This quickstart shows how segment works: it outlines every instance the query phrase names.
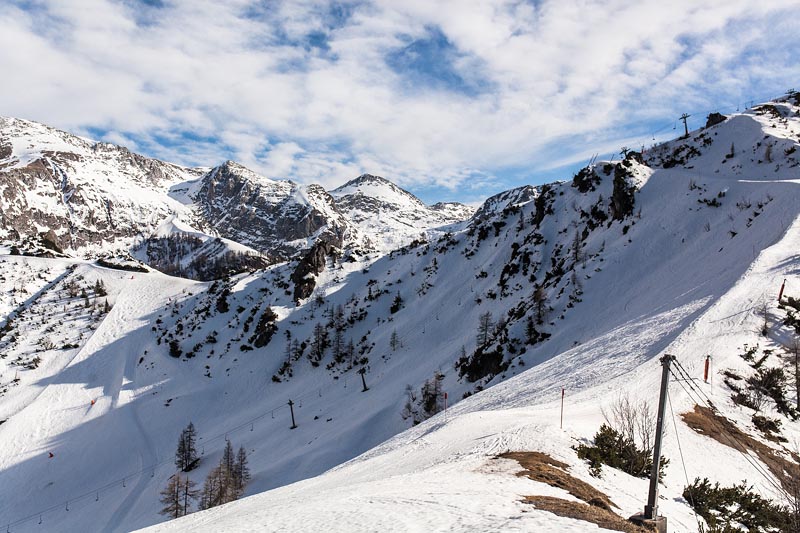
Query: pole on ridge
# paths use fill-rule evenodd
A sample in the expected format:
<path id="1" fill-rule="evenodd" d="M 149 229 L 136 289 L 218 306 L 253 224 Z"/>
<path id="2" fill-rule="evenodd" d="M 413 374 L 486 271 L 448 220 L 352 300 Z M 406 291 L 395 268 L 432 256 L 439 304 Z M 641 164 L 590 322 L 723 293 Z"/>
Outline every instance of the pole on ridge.
<path id="1" fill-rule="evenodd" d="M 685 138 L 689 136 L 687 120 L 691 115 L 685 113 L 684 112 L 680 118 L 683 121 L 685 129 Z"/>
<path id="2" fill-rule="evenodd" d="M 662 371 L 657 418 L 656 432 L 653 453 L 653 463 L 651 471 L 648 498 L 643 514 L 634 516 L 629 519 L 633 522 L 653 528 L 659 533 L 667 533 L 667 521 L 666 517 L 658 515 L 658 491 L 662 443 L 671 363 L 676 359 L 673 355 L 666 354 L 660 359 L 662 366 Z"/>
<path id="3" fill-rule="evenodd" d="M 291 417 L 292 421 L 292 425 L 289 429 L 295 429 L 297 426 L 295 422 L 295 419 L 293 409 L 294 402 L 290 399 L 288 402 L 288 404 L 290 408 Z"/>

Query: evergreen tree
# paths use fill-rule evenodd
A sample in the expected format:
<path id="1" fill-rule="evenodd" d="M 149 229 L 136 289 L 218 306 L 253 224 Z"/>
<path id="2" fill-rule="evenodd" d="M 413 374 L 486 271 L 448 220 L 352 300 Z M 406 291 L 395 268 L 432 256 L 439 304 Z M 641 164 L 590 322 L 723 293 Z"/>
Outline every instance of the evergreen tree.
<path id="1" fill-rule="evenodd" d="M 221 462 L 222 467 L 226 477 L 232 477 L 235 467 L 236 458 L 234 452 L 231 441 L 227 440 L 223 455 Z"/>
<path id="2" fill-rule="evenodd" d="M 404 302 L 398 290 L 390 308 L 390 312 L 393 314 L 399 311 L 402 307 Z"/>
<path id="3" fill-rule="evenodd" d="M 347 360 L 350 367 L 354 366 L 355 348 L 352 338 L 350 338 L 345 348 L 345 356 Z"/>
<path id="4" fill-rule="evenodd" d="M 537 340 L 537 332 L 535 326 L 534 319 L 533 315 L 528 315 L 526 319 L 525 333 L 526 339 L 526 344 L 535 344 Z"/>
<path id="5" fill-rule="evenodd" d="M 176 452 L 176 457 L 175 464 L 180 470 L 188 472 L 195 466 L 198 458 L 196 447 L 196 431 L 191 421 L 188 426 L 181 432 Z"/>
<path id="6" fill-rule="evenodd" d="M 328 343 L 327 338 L 327 330 L 319 323 L 317 323 L 313 331 L 311 343 L 311 349 L 309 356 L 314 366 L 317 366 L 318 362 L 323 358 Z"/>
<path id="7" fill-rule="evenodd" d="M 390 342 L 390 346 L 392 350 L 392 351 L 396 351 L 402 345 L 396 330 L 394 330 L 391 335 Z"/>
<path id="8" fill-rule="evenodd" d="M 334 329 L 334 335 L 332 345 L 333 359 L 338 363 L 343 360 L 343 350 L 344 348 L 342 331 L 338 327 Z"/>
<path id="9" fill-rule="evenodd" d="M 234 477 L 235 481 L 235 488 L 238 493 L 237 497 L 242 495 L 247 484 L 250 480 L 250 475 L 247 458 L 247 454 L 244 447 L 240 446 L 236 457 Z"/>
<path id="10" fill-rule="evenodd" d="M 485 346 L 489 341 L 493 328 L 493 321 L 491 312 L 488 311 L 480 315 L 477 337 L 477 345 L 480 347 Z"/>
<path id="11" fill-rule="evenodd" d="M 533 297 L 534 304 L 536 309 L 536 320 L 537 324 L 542 324 L 543 322 L 546 310 L 547 298 L 546 293 L 542 287 L 538 287 L 534 292 Z"/>

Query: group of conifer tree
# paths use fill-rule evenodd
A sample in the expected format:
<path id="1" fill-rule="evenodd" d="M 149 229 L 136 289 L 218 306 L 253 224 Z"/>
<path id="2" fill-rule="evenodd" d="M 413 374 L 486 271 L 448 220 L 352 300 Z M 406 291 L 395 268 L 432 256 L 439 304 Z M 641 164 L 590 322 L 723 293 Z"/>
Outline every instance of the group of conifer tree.
<path id="1" fill-rule="evenodd" d="M 161 502 L 164 506 L 160 513 L 175 519 L 189 513 L 194 502 L 199 500 L 199 510 L 203 510 L 236 500 L 242 495 L 246 486 L 250 479 L 246 450 L 241 446 L 236 454 L 232 444 L 228 439 L 221 460 L 209 473 L 201 490 L 196 489 L 196 483 L 189 478 L 188 472 L 197 467 L 200 461 L 196 448 L 196 430 L 191 422 L 181 433 L 176 452 L 175 464 L 180 471 L 170 477 L 167 485 L 161 492 Z"/>

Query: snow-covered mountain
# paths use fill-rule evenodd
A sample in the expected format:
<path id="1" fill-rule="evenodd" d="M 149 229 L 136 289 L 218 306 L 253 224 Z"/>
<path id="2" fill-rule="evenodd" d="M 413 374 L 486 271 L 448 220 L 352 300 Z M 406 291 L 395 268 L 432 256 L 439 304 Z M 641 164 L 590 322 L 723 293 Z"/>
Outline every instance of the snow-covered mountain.
<path id="1" fill-rule="evenodd" d="M 65 250 L 96 255 L 106 251 L 127 248 L 137 239 L 147 235 L 161 224 L 164 219 L 182 210 L 182 204 L 168 196 L 169 188 L 178 183 L 197 179 L 206 169 L 190 169 L 139 156 L 122 147 L 91 141 L 33 122 L 0 116 L 0 238 L 14 241 L 50 232 L 54 245 Z"/>
<path id="2" fill-rule="evenodd" d="M 180 251 L 184 247 L 165 240 L 163 225 L 174 220 L 191 229 L 170 234 L 177 240 L 201 233 L 204 241 L 215 238 L 238 243 L 263 256 L 256 260 L 234 261 L 238 271 L 253 269 L 265 263 L 285 260 L 311 248 L 317 240 L 358 252 L 399 247 L 435 227 L 467 219 L 472 211 L 464 205 L 449 203 L 428 207 L 412 195 L 377 177 L 386 188 L 369 187 L 362 176 L 336 192 L 338 202 L 319 185 L 303 186 L 288 180 L 271 180 L 231 161 L 213 168 L 186 168 L 137 155 L 123 147 L 91 141 L 29 121 L 0 117 L 0 240 L 42 242 L 51 247 L 86 258 L 119 251 L 132 251 L 141 258 L 155 258 L 151 266 L 176 274 L 175 265 L 191 262 L 193 255 L 202 255 L 197 246 L 178 256 L 164 256 L 165 250 Z M 180 274 L 192 277 L 197 269 L 183 269 Z M 217 270 L 212 269 L 199 279 L 206 279 Z M 229 255 L 238 250 L 224 246 Z"/>
<path id="3" fill-rule="evenodd" d="M 352 231 L 375 237 L 375 253 L 348 256 L 336 241 L 317 240 L 292 260 L 210 282 L 108 268 L 78 259 L 2 256 L 0 263 L 0 421 L 0 514 L 13 531 L 125 531 L 161 522 L 159 493 L 175 473 L 174 454 L 179 433 L 191 420 L 198 430 L 201 461 L 188 475 L 199 484 L 219 461 L 226 441 L 247 448 L 252 476 L 243 500 L 157 526 L 155 530 L 228 531 L 520 530 L 589 531 L 598 527 L 522 501 L 527 495 L 577 500 L 560 488 L 514 474 L 522 467 L 496 455 L 508 451 L 546 452 L 574 477 L 606 493 L 623 518 L 642 509 L 648 482 L 607 467 L 597 479 L 570 446 L 589 442 L 603 421 L 603 411 L 623 393 L 654 401 L 663 353 L 671 353 L 696 378 L 707 355 L 713 355 L 712 384 L 698 384 L 735 428 L 783 458 L 800 434 L 800 425 L 769 400 L 759 412 L 779 423 L 783 444 L 756 430 L 753 410 L 734 403 L 731 396 L 763 368 L 777 368 L 794 333 L 789 296 L 800 297 L 800 179 L 797 154 L 800 102 L 793 98 L 758 107 L 648 151 L 584 169 L 569 181 L 507 191 L 487 200 L 467 222 L 439 219 L 386 181 L 366 175 L 333 192 L 329 201 Z M 697 531 L 697 521 L 682 495 L 687 473 L 731 485 L 746 478 L 758 493 L 777 501 L 781 477 L 761 463 L 762 471 L 730 446 L 694 431 L 679 415 L 693 412 L 695 399 L 675 381 L 669 390 L 675 421 L 665 443 L 669 464 L 660 493 L 671 531 Z M 230 178 L 204 176 L 181 195 L 213 186 L 215 200 L 265 197 L 273 182 L 249 186 L 260 180 L 232 167 Z M 403 247 L 379 253 L 390 242 L 384 228 L 402 225 L 390 212 L 401 211 L 432 224 L 425 236 L 409 232 Z M 568 400 L 561 430 L 558 410 L 563 386 Z M 179 232 L 213 229 L 178 221 Z M 788 279 L 780 308 L 776 296 L 784 278 Z M 237 231 L 248 232 L 243 214 Z M 797 392 L 787 386 L 790 404 Z"/>
<path id="4" fill-rule="evenodd" d="M 337 206 L 363 233 L 372 239 L 371 244 L 383 251 L 390 251 L 420 237 L 426 239 L 425 230 L 445 226 L 468 219 L 473 214 L 473 209 L 459 203 L 438 203 L 432 206 L 427 206 L 412 194 L 381 177 L 365 174 L 331 191 Z"/>

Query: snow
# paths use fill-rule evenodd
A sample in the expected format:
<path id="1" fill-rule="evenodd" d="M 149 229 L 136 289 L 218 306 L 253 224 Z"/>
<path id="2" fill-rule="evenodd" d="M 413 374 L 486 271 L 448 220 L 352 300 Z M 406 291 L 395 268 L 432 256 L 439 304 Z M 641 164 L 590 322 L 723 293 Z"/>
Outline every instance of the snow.
<path id="1" fill-rule="evenodd" d="M 546 285 L 550 310 L 542 328 L 553 336 L 534 345 L 518 346 L 510 367 L 478 391 L 452 368 L 462 346 L 474 350 L 477 318 L 487 310 L 497 319 L 529 302 L 533 288 L 528 274 L 509 275 L 507 296 L 497 286 L 516 245 L 543 273 L 565 255 L 592 205 L 607 209 L 614 181 L 607 175 L 592 193 L 581 194 L 567 182 L 552 185 L 552 212 L 535 232 L 532 223 L 538 191 L 519 191 L 494 200 L 486 211 L 487 236 L 466 225 L 428 234 L 428 243 L 354 262 L 330 260 L 308 301 L 296 306 L 286 282 L 294 265 L 279 265 L 214 286 L 152 273 L 142 274 L 103 269 L 86 262 L 0 256 L 0 318 L 19 308 L 23 325 L 12 344 L 0 345 L 2 383 L 16 370 L 15 357 L 32 357 L 44 329 L 78 337 L 78 348 L 42 352 L 46 363 L 34 370 L 20 370 L 21 380 L 1 398 L 0 513 L 13 531 L 125 531 L 148 526 L 154 531 L 371 531 L 379 530 L 596 531 L 599 527 L 539 510 L 520 501 L 526 494 L 571 498 L 564 491 L 514 475 L 520 467 L 495 455 L 508 450 L 541 450 L 570 465 L 570 473 L 609 494 L 623 517 L 642 511 L 648 482 L 607 468 L 595 479 L 570 447 L 591 438 L 603 420 L 601 409 L 623 393 L 653 401 L 660 376 L 659 356 L 670 352 L 696 377 L 707 354 L 714 356 L 714 383 L 701 385 L 727 416 L 751 431 L 750 411 L 734 406 L 717 372 L 726 368 L 747 369 L 737 354 L 745 343 L 774 347 L 785 332 L 777 324 L 769 339 L 760 336 L 762 306 L 766 301 L 776 323 L 779 313 L 774 304 L 781 281 L 788 278 L 786 294 L 799 294 L 800 190 L 790 155 L 774 147 L 771 164 L 751 162 L 748 143 L 762 141 L 766 129 L 784 127 L 765 115 L 745 114 L 709 130 L 714 142 L 682 165 L 657 169 L 657 153 L 645 155 L 653 170 L 641 168 L 634 215 L 622 221 L 608 221 L 589 232 L 571 275 Z M 219 458 L 226 438 L 247 448 L 253 477 L 243 500 L 160 525 L 158 493 L 175 471 L 172 459 L 179 432 L 191 420 L 198 429 L 203 458 L 191 478 L 200 483 Z M 680 495 L 686 483 L 676 437 L 680 438 L 689 479 L 703 475 L 725 484 L 747 479 L 760 493 L 774 498 L 773 488 L 736 452 L 691 430 L 678 419 L 666 436 L 665 455 L 670 458 L 659 506 L 674 531 L 697 531 L 695 517 Z M 273 382 L 283 364 L 287 330 L 298 340 L 308 339 L 330 305 L 368 313 L 344 330 L 356 342 L 367 337 L 366 393 L 354 368 L 312 366 L 305 356 L 293 363 L 293 375 Z M 453 406 L 415 426 L 401 416 L 408 386 L 416 390 L 438 370 Z M 64 292 L 64 283 L 80 276 L 88 286 L 102 279 L 113 307 L 107 315 L 88 311 Z M 265 348 L 242 351 L 252 331 L 243 332 L 248 315 L 257 319 L 267 305 L 278 314 L 278 332 Z M 669 391 L 675 414 L 691 410 L 693 403 L 675 382 Z M 169 358 L 166 335 L 174 335 L 191 358 Z M 177 216 L 158 231 L 195 231 Z M 800 441 L 800 425 L 784 421 L 784 436 Z M 720 163 L 733 141 L 739 147 L 738 162 Z M 216 311 L 222 286 L 229 289 L 229 311 Z M 290 431 L 288 399 L 293 399 L 299 428 Z M 567 388 L 563 428 L 559 427 L 560 388 Z M 525 320 L 512 321 L 508 336 L 521 338 Z M 65 320 L 57 313 L 66 303 L 81 319 Z M 395 314 L 388 308 L 397 292 L 405 303 Z M 388 342 L 395 331 L 403 346 L 393 351 Z M 680 144 L 677 140 L 660 151 L 667 156 Z M 215 343 L 201 342 L 215 331 Z M 11 291 L 24 285 L 26 295 Z"/>
<path id="2" fill-rule="evenodd" d="M 413 195 L 381 177 L 369 175 L 363 175 L 330 192 L 339 207 L 364 235 L 368 236 L 370 245 L 383 253 L 395 250 L 421 237 L 428 238 L 435 238 L 448 231 L 456 229 L 456 223 L 466 220 L 472 213 L 472 209 L 460 204 L 439 204 L 429 207 Z"/>
<path id="3" fill-rule="evenodd" d="M 611 495 L 624 517 L 642 511 L 648 483 L 608 469 L 602 479 L 593 478 L 569 448 L 577 441 L 583 440 L 602 418 L 597 408 L 616 394 L 625 392 L 644 397 L 656 390 L 660 374 L 655 354 L 670 353 L 697 376 L 705 353 L 717 354 L 716 365 L 721 368 L 737 362 L 730 349 L 750 340 L 759 326 L 758 307 L 776 278 L 792 273 L 800 263 L 795 253 L 800 247 L 800 219 L 796 220 L 781 241 L 762 252 L 744 277 L 702 315 L 693 320 L 672 342 L 664 343 L 682 319 L 692 315 L 698 307 L 679 308 L 626 326 L 630 331 L 612 331 L 590 344 L 560 354 L 549 362 L 461 402 L 446 414 L 442 413 L 352 461 L 314 478 L 147 529 L 151 531 L 299 531 L 313 529 L 336 531 L 482 530 L 487 531 L 579 531 L 596 530 L 582 522 L 555 516 L 519 502 L 523 495 L 552 495 L 569 499 L 564 491 L 512 475 L 520 469 L 510 461 L 494 458 L 504 451 L 539 450 L 569 464 L 574 474 Z M 753 470 L 746 468 L 736 451 L 698 435 L 679 422 L 676 427 L 690 476 L 702 474 L 728 485 L 746 480 L 768 495 L 774 492 Z M 661 513 L 669 517 L 670 531 L 696 531 L 696 521 L 688 506 L 677 497 L 685 483 L 679 467 L 676 433 L 669 427 L 663 453 L 672 459 L 659 505 Z M 674 382 L 669 393 L 676 412 L 691 410 L 693 404 Z M 558 427 L 558 393 L 564 384 L 569 392 L 563 432 Z M 720 386 L 703 385 L 707 394 L 722 405 L 727 395 Z M 696 301 L 701 308 L 707 301 Z"/>

